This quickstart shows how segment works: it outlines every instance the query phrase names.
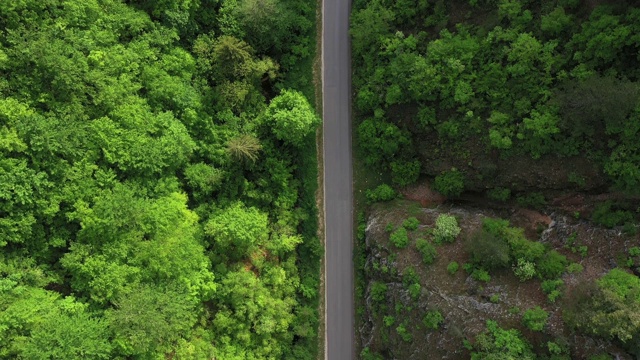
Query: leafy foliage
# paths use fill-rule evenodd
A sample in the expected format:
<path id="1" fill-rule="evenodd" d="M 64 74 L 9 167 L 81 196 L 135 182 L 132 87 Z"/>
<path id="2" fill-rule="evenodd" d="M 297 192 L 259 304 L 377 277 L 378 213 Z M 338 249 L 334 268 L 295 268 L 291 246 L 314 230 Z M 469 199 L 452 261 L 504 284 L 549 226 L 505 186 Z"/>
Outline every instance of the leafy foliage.
<path id="1" fill-rule="evenodd" d="M 440 214 L 436 220 L 435 227 L 433 232 L 435 241 L 437 243 L 450 243 L 454 241 L 460 233 L 461 231 L 456 218 L 452 215 L 444 214 Z"/>
<path id="2" fill-rule="evenodd" d="M 471 358 L 475 360 L 493 358 L 507 358 L 530 359 L 536 359 L 532 351 L 531 345 L 523 339 L 519 331 L 512 329 L 507 330 L 500 328 L 496 322 L 489 320 L 487 322 L 487 330 L 477 336 L 475 340 L 474 351 Z"/>
<path id="3" fill-rule="evenodd" d="M 419 252 L 422 256 L 423 263 L 426 265 L 432 264 L 437 255 L 435 247 L 427 240 L 421 238 L 416 240 L 416 247 Z"/>
<path id="4" fill-rule="evenodd" d="M 432 310 L 427 312 L 423 319 L 423 323 L 427 329 L 437 330 L 444 321 L 444 318 L 441 313 L 437 310 Z"/>
<path id="5" fill-rule="evenodd" d="M 640 323 L 636 320 L 637 308 L 640 303 L 640 279 L 636 276 L 618 268 L 610 271 L 597 281 L 597 285 L 583 287 L 581 292 L 576 293 L 565 316 L 568 322 L 585 333 L 597 335 L 607 338 L 615 338 L 622 342 L 628 350 L 635 354 L 639 350 L 636 341 L 640 333 Z"/>
<path id="6" fill-rule="evenodd" d="M 406 228 L 402 227 L 399 227 L 399 228 L 392 232 L 390 236 L 390 242 L 397 248 L 401 249 L 407 247 L 409 243 L 409 239 L 408 234 Z"/>
<path id="7" fill-rule="evenodd" d="M 435 178 L 434 186 L 436 190 L 446 196 L 450 197 L 454 197 L 458 196 L 463 192 L 464 188 L 464 176 L 460 171 L 456 170 L 453 170 L 442 173 Z"/>
<path id="8" fill-rule="evenodd" d="M 378 186 L 372 190 L 367 188 L 366 195 L 367 201 L 370 203 L 378 202 L 387 201 L 393 200 L 397 195 L 395 190 L 388 185 L 384 184 Z"/>
<path id="9" fill-rule="evenodd" d="M 312 60 L 314 56 L 315 7 L 299 0 L 247 1 L 177 0 L 140 1 L 92 0 L 25 1 L 0 3 L 0 165 L 0 357 L 34 359 L 156 359 L 161 358 L 194 359 L 217 358 L 234 359 L 315 358 L 317 350 L 317 295 L 321 249 L 316 235 L 314 130 L 320 121 L 309 104 Z"/>
<path id="10" fill-rule="evenodd" d="M 542 331 L 542 330 L 546 324 L 549 314 L 537 305 L 536 307 L 526 310 L 524 314 L 522 319 L 525 326 L 531 330 L 536 331 Z"/>

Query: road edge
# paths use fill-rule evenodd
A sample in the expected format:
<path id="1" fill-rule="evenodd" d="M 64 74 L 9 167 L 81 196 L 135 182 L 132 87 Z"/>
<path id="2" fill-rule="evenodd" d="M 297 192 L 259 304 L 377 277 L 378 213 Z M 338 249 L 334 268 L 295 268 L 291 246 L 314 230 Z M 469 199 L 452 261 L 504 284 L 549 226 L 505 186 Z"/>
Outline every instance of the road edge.
<path id="1" fill-rule="evenodd" d="M 323 46 L 323 18 L 324 0 L 316 0 L 316 55 L 313 64 L 313 80 L 315 91 L 315 109 L 323 122 L 323 70 L 322 66 Z M 322 245 L 323 249 L 326 248 L 325 231 L 324 183 L 324 169 L 323 126 L 318 126 L 316 133 L 316 148 L 318 172 L 316 198 L 316 206 L 318 210 L 318 227 L 317 236 Z M 325 274 L 325 256 L 323 255 L 320 261 L 320 282 L 318 290 L 319 301 L 318 308 L 318 353 L 317 360 L 324 360 L 326 355 L 326 315 Z"/>

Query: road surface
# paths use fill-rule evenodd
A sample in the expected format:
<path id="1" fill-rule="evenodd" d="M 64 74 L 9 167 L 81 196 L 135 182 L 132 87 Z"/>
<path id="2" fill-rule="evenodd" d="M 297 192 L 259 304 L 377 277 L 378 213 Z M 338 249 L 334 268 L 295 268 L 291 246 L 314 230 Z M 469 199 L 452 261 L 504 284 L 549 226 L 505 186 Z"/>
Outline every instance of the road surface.
<path id="1" fill-rule="evenodd" d="M 324 160 L 325 254 L 325 360 L 355 360 L 354 322 L 353 241 L 353 214 L 351 136 L 351 70 L 349 28 L 350 0 L 323 0 L 322 68 L 323 98 L 323 138 Z"/>

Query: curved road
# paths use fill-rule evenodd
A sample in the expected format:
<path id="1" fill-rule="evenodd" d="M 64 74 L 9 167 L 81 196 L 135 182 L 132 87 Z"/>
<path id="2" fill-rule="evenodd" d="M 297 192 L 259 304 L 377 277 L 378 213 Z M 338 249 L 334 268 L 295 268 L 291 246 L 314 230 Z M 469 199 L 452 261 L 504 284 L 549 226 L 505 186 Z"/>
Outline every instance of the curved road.
<path id="1" fill-rule="evenodd" d="M 354 322 L 353 241 L 353 207 L 351 135 L 351 70 L 349 28 L 350 0 L 323 0 L 322 49 L 323 124 L 325 235 L 325 360 L 355 360 Z"/>

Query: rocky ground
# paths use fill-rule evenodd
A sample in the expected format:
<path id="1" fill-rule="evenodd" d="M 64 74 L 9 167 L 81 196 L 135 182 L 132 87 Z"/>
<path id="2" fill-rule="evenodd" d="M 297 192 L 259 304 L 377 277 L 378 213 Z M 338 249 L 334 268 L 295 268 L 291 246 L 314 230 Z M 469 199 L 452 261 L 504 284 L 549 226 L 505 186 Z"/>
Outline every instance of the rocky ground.
<path id="1" fill-rule="evenodd" d="M 583 219 L 577 218 L 562 210 L 550 210 L 542 212 L 514 207 L 486 207 L 477 202 L 463 206 L 442 204 L 444 199 L 423 186 L 411 189 L 406 195 L 413 199 L 373 205 L 367 215 L 366 234 L 366 290 L 359 332 L 361 345 L 382 354 L 385 359 L 469 359 L 470 351 L 463 346 L 465 340 L 472 342 L 476 335 L 485 329 L 486 320 L 495 320 L 504 328 L 518 328 L 534 346 L 537 353 L 544 353 L 548 341 L 563 343 L 570 347 L 572 359 L 586 359 L 588 355 L 605 352 L 623 359 L 628 359 L 620 349 L 606 341 L 584 337 L 574 333 L 563 323 L 561 307 L 571 301 L 571 294 L 579 284 L 594 280 L 626 260 L 625 255 L 629 248 L 640 244 L 638 236 L 625 235 L 621 230 L 600 228 Z M 475 281 L 463 269 L 463 264 L 468 261 L 467 244 L 470 235 L 479 230 L 484 217 L 499 217 L 510 220 L 512 225 L 525 228 L 528 239 L 539 241 L 565 255 L 570 261 L 582 265 L 583 271 L 575 273 L 566 272 L 562 277 L 566 286 L 562 299 L 552 303 L 542 291 L 537 278 L 521 283 L 509 269 L 493 273 L 488 283 Z M 455 215 L 462 230 L 455 243 L 436 246 L 437 258 L 431 265 L 424 265 L 414 242 L 419 238 L 429 239 L 436 218 L 443 213 Z M 417 230 L 410 232 L 411 243 L 407 248 L 398 249 L 389 242 L 388 224 L 398 227 L 408 217 L 416 217 L 421 224 Z M 537 305 L 551 314 L 548 323 L 543 332 L 533 332 L 523 327 L 521 319 L 524 311 Z M 402 280 L 402 276 L 412 266 L 420 278 L 421 292 L 418 298 L 412 298 Z M 437 309 L 445 320 L 437 330 L 429 329 L 421 322 L 426 313 Z M 373 299 L 371 285 L 375 283 L 384 283 L 388 289 L 382 301 Z M 460 268 L 454 275 L 447 273 L 447 265 L 453 261 L 460 263 Z"/>

